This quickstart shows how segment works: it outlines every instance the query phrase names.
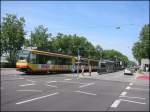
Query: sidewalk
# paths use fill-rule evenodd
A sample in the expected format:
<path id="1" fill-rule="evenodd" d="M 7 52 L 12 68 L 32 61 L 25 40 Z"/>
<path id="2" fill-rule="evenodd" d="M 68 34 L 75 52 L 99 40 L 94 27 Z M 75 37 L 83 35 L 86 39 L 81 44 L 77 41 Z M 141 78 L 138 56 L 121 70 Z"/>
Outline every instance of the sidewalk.
<path id="1" fill-rule="evenodd" d="M 137 72 L 135 73 L 136 77 L 135 75 L 136 78 L 141 77 L 145 77 L 149 78 L 149 72 L 143 72 L 141 73 Z"/>

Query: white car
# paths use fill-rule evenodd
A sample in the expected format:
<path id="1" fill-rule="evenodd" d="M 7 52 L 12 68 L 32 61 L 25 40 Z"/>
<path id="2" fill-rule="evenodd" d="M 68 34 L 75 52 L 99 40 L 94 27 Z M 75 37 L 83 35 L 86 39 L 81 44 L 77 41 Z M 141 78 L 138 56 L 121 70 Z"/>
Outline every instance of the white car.
<path id="1" fill-rule="evenodd" d="M 134 71 L 134 69 L 130 68 L 126 68 L 124 71 L 124 75 L 133 75 Z"/>

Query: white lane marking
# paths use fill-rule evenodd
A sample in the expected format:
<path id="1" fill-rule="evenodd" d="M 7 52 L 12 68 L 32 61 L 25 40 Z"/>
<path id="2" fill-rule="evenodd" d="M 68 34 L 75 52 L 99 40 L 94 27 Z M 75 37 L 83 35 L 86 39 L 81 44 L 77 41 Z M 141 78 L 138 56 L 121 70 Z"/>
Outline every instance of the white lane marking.
<path id="1" fill-rule="evenodd" d="M 48 86 L 52 87 L 57 88 L 57 86 L 51 85 L 46 84 L 46 86 Z"/>
<path id="2" fill-rule="evenodd" d="M 127 86 L 125 89 L 129 90 L 131 87 Z"/>
<path id="3" fill-rule="evenodd" d="M 124 96 L 128 93 L 127 92 L 123 92 L 119 95 Z"/>
<path id="4" fill-rule="evenodd" d="M 80 91 L 74 91 L 77 92 L 82 93 L 90 95 L 95 95 L 97 94 L 91 93 Z"/>
<path id="5" fill-rule="evenodd" d="M 132 98 L 143 99 L 147 99 L 145 98 L 140 97 L 136 97 L 124 96 L 120 96 L 118 97 L 123 97 Z"/>
<path id="6" fill-rule="evenodd" d="M 134 84 L 132 83 L 129 84 L 130 86 Z"/>
<path id="7" fill-rule="evenodd" d="M 51 96 L 58 94 L 58 92 L 51 94 L 39 97 L 38 97 L 31 99 L 23 101 L 16 103 L 17 104 L 21 104 L 33 101 L 39 99 L 40 99 Z"/>
<path id="8" fill-rule="evenodd" d="M 74 82 L 62 81 L 58 81 L 61 82 L 69 83 L 78 84 L 86 84 L 88 83 L 84 83 Z"/>
<path id="9" fill-rule="evenodd" d="M 37 82 L 32 80 L 27 79 L 27 81 L 32 82 Z"/>
<path id="10" fill-rule="evenodd" d="M 149 85 L 138 85 L 141 86 L 148 86 L 149 88 Z"/>
<path id="11" fill-rule="evenodd" d="M 145 91 L 149 91 L 149 89 L 145 89 L 137 88 L 130 88 L 132 89 Z"/>
<path id="12" fill-rule="evenodd" d="M 21 79 L 25 79 L 23 78 L 11 78 L 13 79 L 8 79 L 9 80 L 14 80 Z M 7 80 L 7 79 L 6 79 L 6 80 Z"/>
<path id="13" fill-rule="evenodd" d="M 73 80 L 71 79 L 63 79 L 66 80 Z"/>
<path id="14" fill-rule="evenodd" d="M 94 85 L 94 83 L 88 83 L 88 84 L 80 86 L 78 87 L 81 88 L 86 87 L 92 85 Z"/>
<path id="15" fill-rule="evenodd" d="M 25 86 L 36 85 L 33 83 L 31 84 L 30 84 L 18 85 L 24 87 Z"/>
<path id="16" fill-rule="evenodd" d="M 43 92 L 40 90 L 15 90 L 17 91 L 21 91 L 19 92 L 26 91 L 37 92 Z"/>
<path id="17" fill-rule="evenodd" d="M 111 106 L 111 108 L 114 108 L 118 107 L 119 103 L 120 105 L 121 99 L 117 99 L 119 100 L 115 100 Z"/>
<path id="18" fill-rule="evenodd" d="M 56 81 L 47 81 L 47 83 L 58 82 Z"/>
<path id="19" fill-rule="evenodd" d="M 146 104 L 146 103 L 133 101 L 129 100 L 120 99 L 122 100 L 120 101 L 125 101 L 135 103 L 142 104 Z"/>

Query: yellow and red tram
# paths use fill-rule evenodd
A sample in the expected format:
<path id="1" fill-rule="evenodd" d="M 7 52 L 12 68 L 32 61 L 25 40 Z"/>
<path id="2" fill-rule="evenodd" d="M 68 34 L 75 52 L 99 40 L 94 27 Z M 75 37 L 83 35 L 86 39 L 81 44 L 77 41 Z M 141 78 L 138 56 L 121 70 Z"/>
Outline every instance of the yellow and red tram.
<path id="1" fill-rule="evenodd" d="M 56 53 L 49 52 L 37 50 L 22 50 L 20 51 L 19 52 L 19 58 L 16 64 L 17 71 L 18 70 L 27 73 L 39 72 L 43 72 L 47 73 L 50 72 L 71 72 L 72 70 L 72 65 L 78 66 L 76 65 L 77 59 L 77 57 L 73 56 L 67 55 Z M 79 66 L 84 64 L 85 66 L 85 71 L 87 71 L 89 67 L 87 66 L 91 65 L 92 69 L 92 70 L 96 70 L 98 65 L 98 60 L 94 60 L 86 58 L 81 58 L 81 62 L 80 62 Z M 80 69 L 82 68 L 80 67 L 79 67 Z M 76 66 L 75 68 L 77 68 Z"/>

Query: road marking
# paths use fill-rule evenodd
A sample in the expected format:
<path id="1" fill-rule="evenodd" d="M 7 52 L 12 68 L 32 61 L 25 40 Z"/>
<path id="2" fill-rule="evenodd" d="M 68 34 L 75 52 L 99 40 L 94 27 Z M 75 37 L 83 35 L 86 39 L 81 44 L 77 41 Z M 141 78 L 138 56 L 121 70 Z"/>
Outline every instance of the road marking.
<path id="1" fill-rule="evenodd" d="M 47 83 L 58 82 L 56 81 L 47 81 Z"/>
<path id="2" fill-rule="evenodd" d="M 25 86 L 36 85 L 33 83 L 31 84 L 30 84 L 18 85 L 24 87 Z"/>
<path id="3" fill-rule="evenodd" d="M 16 103 L 17 104 L 21 104 L 33 101 L 39 99 L 40 99 L 51 96 L 58 94 L 58 92 L 51 94 L 39 97 L 27 100 Z"/>
<path id="4" fill-rule="evenodd" d="M 9 80 L 7 81 L 12 80 L 23 79 L 25 78 L 10 78 L 12 79 L 1 80 L 4 81 L 6 81 Z"/>
<path id="5" fill-rule="evenodd" d="M 134 84 L 132 83 L 129 84 L 130 86 Z"/>
<path id="6" fill-rule="evenodd" d="M 63 79 L 66 80 L 73 80 L 71 79 Z"/>
<path id="7" fill-rule="evenodd" d="M 62 81 L 58 81 L 61 82 L 69 83 L 78 84 L 88 84 L 86 83 L 74 82 Z"/>
<path id="8" fill-rule="evenodd" d="M 130 88 L 132 89 L 145 91 L 149 91 L 149 89 L 145 89 L 137 88 Z"/>
<path id="9" fill-rule="evenodd" d="M 118 97 L 122 97 L 133 98 L 141 99 L 145 99 L 147 98 L 138 97 L 134 97 L 124 96 L 120 96 Z"/>
<path id="10" fill-rule="evenodd" d="M 27 81 L 32 82 L 37 82 L 32 80 L 27 79 Z"/>
<path id="11" fill-rule="evenodd" d="M 111 106 L 113 108 L 114 108 L 118 107 L 119 103 L 120 105 L 121 99 L 117 99 L 119 100 L 115 100 Z"/>
<path id="12" fill-rule="evenodd" d="M 133 101 L 129 100 L 120 99 L 122 100 L 120 101 L 125 101 L 135 103 L 142 104 L 146 104 L 146 103 Z"/>
<path id="13" fill-rule="evenodd" d="M 148 85 L 137 85 L 140 86 L 150 86 Z"/>
<path id="14" fill-rule="evenodd" d="M 131 87 L 127 86 L 125 89 L 129 90 Z"/>
<path id="15" fill-rule="evenodd" d="M 124 96 L 128 93 L 127 92 L 123 92 L 119 95 Z"/>
<path id="16" fill-rule="evenodd" d="M 145 85 L 135 84 L 134 84 L 136 86 L 150 86 L 146 84 Z"/>
<path id="17" fill-rule="evenodd" d="M 49 84 L 45 85 L 48 86 L 52 87 L 57 88 L 57 86 L 51 85 L 47 85 Z"/>
<path id="18" fill-rule="evenodd" d="M 90 95 L 95 95 L 97 94 L 91 93 L 80 91 L 74 91 L 77 92 L 82 93 Z"/>
<path id="19" fill-rule="evenodd" d="M 94 83 L 91 83 L 84 85 L 78 87 L 81 88 L 86 87 L 92 85 L 94 85 Z"/>
<path id="20" fill-rule="evenodd" d="M 20 91 L 20 92 L 24 91 L 28 91 L 39 92 L 43 92 L 40 90 L 17 90 L 15 91 Z"/>

